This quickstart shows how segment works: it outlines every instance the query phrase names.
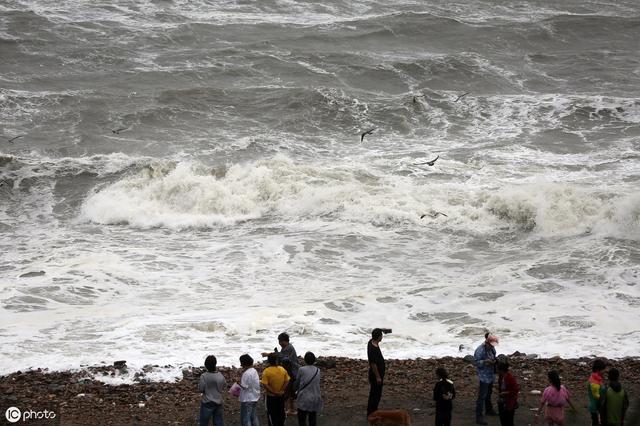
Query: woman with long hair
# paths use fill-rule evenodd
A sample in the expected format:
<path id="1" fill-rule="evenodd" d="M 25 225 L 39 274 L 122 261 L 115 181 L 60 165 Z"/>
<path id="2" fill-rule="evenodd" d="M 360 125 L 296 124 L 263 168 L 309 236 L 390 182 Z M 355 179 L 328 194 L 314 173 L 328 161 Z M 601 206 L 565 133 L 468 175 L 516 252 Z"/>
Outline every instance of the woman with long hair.
<path id="1" fill-rule="evenodd" d="M 561 384 L 561 380 L 557 371 L 551 370 L 548 374 L 549 386 L 546 387 L 542 395 L 540 403 L 540 410 L 544 409 L 544 419 L 549 426 L 564 426 L 564 406 L 569 405 L 575 412 L 575 408 L 571 402 L 569 393 L 565 386 Z"/>

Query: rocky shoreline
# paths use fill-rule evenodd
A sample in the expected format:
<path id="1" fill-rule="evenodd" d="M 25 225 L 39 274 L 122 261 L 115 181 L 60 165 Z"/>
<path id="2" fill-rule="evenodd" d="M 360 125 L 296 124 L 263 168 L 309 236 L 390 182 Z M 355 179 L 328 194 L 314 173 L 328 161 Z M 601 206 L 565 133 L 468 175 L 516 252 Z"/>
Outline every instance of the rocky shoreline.
<path id="1" fill-rule="evenodd" d="M 147 366 L 131 375 L 124 360 L 109 366 L 86 367 L 77 371 L 50 372 L 40 369 L 13 373 L 0 377 L 0 407 L 3 413 L 10 407 L 16 407 L 23 412 L 40 413 L 41 418 L 29 421 L 29 425 L 80 425 L 93 424 L 108 425 L 149 424 L 196 425 L 200 397 L 195 387 L 203 368 L 190 366 L 182 369 L 182 379 L 172 382 L 153 382 L 148 379 L 152 372 L 169 366 Z M 402 408 L 410 412 L 414 426 L 432 424 L 434 411 L 431 399 L 435 381 L 434 372 L 438 366 L 445 366 L 454 381 L 458 395 L 454 403 L 454 425 L 472 425 L 477 380 L 474 367 L 468 359 L 451 357 L 426 359 L 389 360 L 381 407 L 391 409 Z M 559 371 L 565 384 L 572 394 L 577 411 L 567 413 L 567 425 L 590 425 L 586 404 L 586 380 L 590 373 L 591 358 L 568 359 L 556 358 L 541 359 L 517 353 L 510 356 L 512 370 L 522 387 L 516 418 L 517 425 L 534 424 L 539 392 L 547 385 L 546 373 L 552 368 Z M 319 359 L 322 373 L 322 389 L 325 407 L 319 418 L 319 425 L 366 425 L 365 415 L 368 390 L 366 360 L 331 357 Z M 630 393 L 631 406 L 626 426 L 640 425 L 640 357 L 607 361 L 620 370 L 622 384 Z M 225 425 L 239 425 L 239 402 L 227 393 L 225 397 Z M 116 377 L 125 374 L 133 377 L 132 384 L 110 385 L 103 383 L 102 377 Z M 220 367 L 230 385 L 239 378 L 240 369 Z M 42 418 L 42 410 L 55 413 L 55 418 Z M 490 425 L 499 425 L 498 418 L 488 418 Z M 292 418 L 287 420 L 287 425 L 296 425 L 297 421 Z M 261 408 L 263 424 L 267 425 L 263 407 Z M 261 373 L 263 366 L 259 364 L 255 366 Z"/>

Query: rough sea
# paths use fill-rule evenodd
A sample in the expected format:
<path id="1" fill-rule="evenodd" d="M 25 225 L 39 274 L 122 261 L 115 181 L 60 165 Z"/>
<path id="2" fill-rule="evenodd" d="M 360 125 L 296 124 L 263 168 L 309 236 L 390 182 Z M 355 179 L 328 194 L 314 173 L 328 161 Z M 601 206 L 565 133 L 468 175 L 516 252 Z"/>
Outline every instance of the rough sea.
<path id="1" fill-rule="evenodd" d="M 223 365 L 237 365 L 239 354 L 258 354 L 277 345 L 276 335 L 287 330 L 298 353 L 363 357 L 372 327 L 393 328 L 382 344 L 387 359 L 469 354 L 488 330 L 500 335 L 499 353 L 517 351 L 545 356 L 640 356 L 640 4 L 635 0 L 600 1 L 406 0 L 257 0 L 2 0 L 0 10 L 0 374 L 31 367 L 62 369 L 126 358 L 128 365 L 195 363 L 212 352 Z"/>

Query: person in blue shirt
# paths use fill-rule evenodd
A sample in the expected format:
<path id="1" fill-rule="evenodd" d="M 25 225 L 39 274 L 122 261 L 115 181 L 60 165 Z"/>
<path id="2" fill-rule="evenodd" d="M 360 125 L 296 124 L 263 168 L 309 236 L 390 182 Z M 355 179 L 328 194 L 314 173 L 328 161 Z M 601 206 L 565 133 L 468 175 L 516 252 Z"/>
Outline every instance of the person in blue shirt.
<path id="1" fill-rule="evenodd" d="M 479 386 L 478 395 L 476 403 L 476 424 L 483 425 L 488 424 L 484 418 L 483 411 L 489 416 L 493 416 L 498 415 L 492 407 L 491 398 L 494 380 L 496 363 L 496 352 L 495 347 L 498 343 L 499 337 L 486 332 L 484 342 L 475 350 L 474 357 L 475 364 L 479 380 Z"/>

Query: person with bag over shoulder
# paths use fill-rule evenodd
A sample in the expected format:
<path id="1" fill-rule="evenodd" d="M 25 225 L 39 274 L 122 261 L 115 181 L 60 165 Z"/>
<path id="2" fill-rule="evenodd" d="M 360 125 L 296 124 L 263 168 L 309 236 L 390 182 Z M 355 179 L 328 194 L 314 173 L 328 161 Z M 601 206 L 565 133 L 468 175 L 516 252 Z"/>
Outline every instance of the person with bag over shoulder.
<path id="1" fill-rule="evenodd" d="M 299 368 L 293 387 L 296 394 L 297 408 L 297 414 L 299 426 L 306 426 L 306 420 L 309 419 L 309 426 L 316 426 L 317 422 L 317 413 L 322 410 L 323 404 L 320 388 L 321 376 L 320 369 L 314 365 L 316 361 L 315 355 L 311 352 L 307 352 L 304 357 L 305 365 Z"/>

